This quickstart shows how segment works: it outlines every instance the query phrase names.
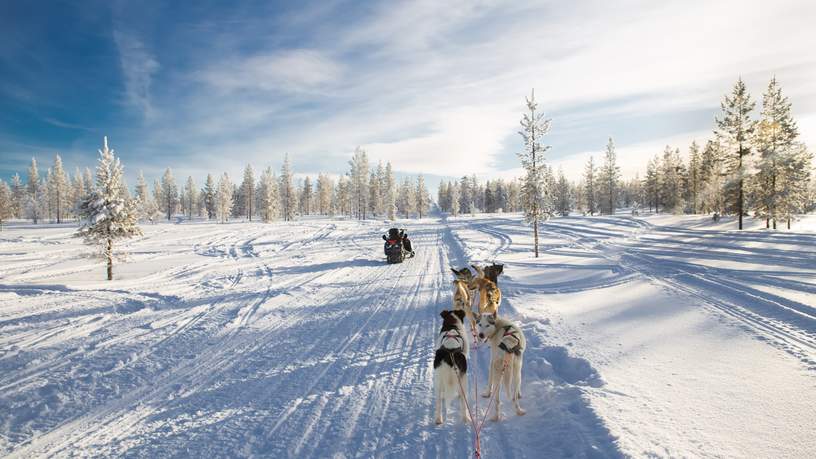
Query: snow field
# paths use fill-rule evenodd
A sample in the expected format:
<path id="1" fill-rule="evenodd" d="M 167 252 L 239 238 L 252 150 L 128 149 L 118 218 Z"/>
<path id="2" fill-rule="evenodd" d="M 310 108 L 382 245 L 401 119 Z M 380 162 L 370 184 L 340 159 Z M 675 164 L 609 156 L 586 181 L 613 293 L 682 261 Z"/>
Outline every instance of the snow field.
<path id="1" fill-rule="evenodd" d="M 105 282 L 102 261 L 86 257 L 89 249 L 72 237 L 73 226 L 13 227 L 0 234 L 0 451 L 12 457 L 86 455 L 102 456 L 457 457 L 472 455 L 472 429 L 450 418 L 445 426 L 433 426 L 432 373 L 433 343 L 440 324 L 439 311 L 451 306 L 450 266 L 497 261 L 506 265 L 499 283 L 505 299 L 499 311 L 522 326 L 528 341 L 523 373 L 522 404 L 529 414 L 518 418 L 505 402 L 503 423 L 487 423 L 482 433 L 483 457 L 607 457 L 627 456 L 808 457 L 816 448 L 811 423 L 816 404 L 815 234 L 751 231 L 740 233 L 666 217 L 573 217 L 553 219 L 542 228 L 542 258 L 531 258 L 531 232 L 516 215 L 400 222 L 412 236 L 418 256 L 398 265 L 385 265 L 380 236 L 389 223 L 314 220 L 286 223 L 194 223 L 143 225 L 144 236 L 128 242 L 129 262 L 114 265 L 115 281 Z M 486 384 L 489 350 L 485 345 L 470 355 L 482 390 Z"/>

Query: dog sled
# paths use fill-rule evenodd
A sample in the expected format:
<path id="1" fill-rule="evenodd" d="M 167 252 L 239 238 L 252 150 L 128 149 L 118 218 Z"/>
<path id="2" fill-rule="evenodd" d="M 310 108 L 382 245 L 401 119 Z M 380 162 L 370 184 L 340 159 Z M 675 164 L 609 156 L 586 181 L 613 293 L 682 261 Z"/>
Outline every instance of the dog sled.
<path id="1" fill-rule="evenodd" d="M 388 264 L 401 263 L 408 257 L 414 257 L 414 252 L 411 243 L 404 229 L 390 228 L 387 235 L 382 236 L 385 242 L 384 245 L 384 251 Z"/>

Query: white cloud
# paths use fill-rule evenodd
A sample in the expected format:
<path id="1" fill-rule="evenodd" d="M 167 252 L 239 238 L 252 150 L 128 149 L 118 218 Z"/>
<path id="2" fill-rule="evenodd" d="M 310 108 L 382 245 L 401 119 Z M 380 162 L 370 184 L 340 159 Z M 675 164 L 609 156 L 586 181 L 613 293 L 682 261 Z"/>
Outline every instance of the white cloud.
<path id="1" fill-rule="evenodd" d="M 217 62 L 200 77 L 209 84 L 226 91 L 241 89 L 254 89 L 268 91 L 302 92 L 316 90 L 330 83 L 338 81 L 343 72 L 343 66 L 317 50 L 298 49 L 251 56 L 243 59 L 229 59 L 224 62 Z"/>
<path id="2" fill-rule="evenodd" d="M 124 78 L 125 88 L 125 95 L 128 102 L 141 110 L 145 117 L 149 119 L 154 115 L 154 108 L 151 102 L 150 90 L 153 74 L 159 70 L 159 63 L 145 47 L 142 42 L 132 35 L 115 29 L 113 34 L 115 42 L 119 52 L 120 63 Z"/>

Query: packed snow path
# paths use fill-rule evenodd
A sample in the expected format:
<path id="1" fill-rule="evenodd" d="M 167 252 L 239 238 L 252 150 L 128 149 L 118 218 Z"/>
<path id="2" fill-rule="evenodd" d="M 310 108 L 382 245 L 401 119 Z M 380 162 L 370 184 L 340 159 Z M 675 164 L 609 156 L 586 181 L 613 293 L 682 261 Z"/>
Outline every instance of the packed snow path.
<path id="1" fill-rule="evenodd" d="M 776 443 L 791 456 L 815 447 L 807 413 L 814 413 L 816 358 L 814 235 L 804 234 L 725 233 L 656 225 L 632 218 L 558 218 L 545 226 L 543 259 L 529 258 L 529 230 L 515 217 L 406 222 L 418 254 L 401 265 L 385 265 L 380 236 L 388 224 L 309 220 L 286 225 L 189 223 L 145 226 L 145 237 L 129 243 L 130 261 L 115 267 L 116 281 L 103 282 L 101 265 L 82 256 L 89 250 L 70 237 L 73 227 L 16 228 L 0 233 L 0 451 L 15 456 L 87 454 L 115 456 L 465 457 L 472 453 L 471 430 L 451 420 L 441 428 L 432 424 L 432 358 L 440 311 L 451 304 L 449 265 L 498 260 L 506 262 L 504 313 L 521 323 L 530 342 L 524 369 L 523 404 L 530 414 L 518 418 L 505 406 L 505 422 L 485 426 L 482 457 L 613 457 L 621 455 L 728 455 L 770 452 Z M 480 348 L 475 361 L 483 388 L 489 350 Z M 684 384 L 684 394 L 665 388 L 673 382 Z"/>

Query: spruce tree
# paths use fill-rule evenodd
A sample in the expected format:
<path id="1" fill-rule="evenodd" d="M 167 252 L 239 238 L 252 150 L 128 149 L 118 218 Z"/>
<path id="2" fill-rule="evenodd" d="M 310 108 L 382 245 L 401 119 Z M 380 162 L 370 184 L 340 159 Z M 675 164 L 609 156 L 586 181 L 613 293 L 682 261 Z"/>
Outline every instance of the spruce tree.
<path id="1" fill-rule="evenodd" d="M 781 156 L 785 153 L 793 152 L 793 146 L 798 136 L 798 129 L 791 112 L 791 104 L 787 97 L 783 96 L 781 88 L 774 77 L 770 82 L 763 98 L 761 116 L 756 126 L 754 140 L 755 147 L 759 155 L 754 187 L 756 197 L 755 201 L 757 214 L 766 218 L 766 229 L 773 223 L 773 228 L 776 229 L 777 212 L 781 191 L 779 187 L 783 170 L 786 162 Z"/>
<path id="2" fill-rule="evenodd" d="M 204 206 L 206 210 L 208 218 L 210 220 L 216 217 L 216 198 L 217 190 L 215 182 L 211 174 L 208 174 L 205 182 L 205 186 L 201 193 L 204 195 Z"/>
<path id="3" fill-rule="evenodd" d="M 254 171 L 251 165 L 247 165 L 244 171 L 243 180 L 240 187 L 241 210 L 245 213 L 249 221 L 252 221 L 253 212 L 253 208 L 255 201 L 255 188 Z"/>
<path id="4" fill-rule="evenodd" d="M 535 258 L 539 256 L 539 223 L 549 218 L 552 214 L 549 195 L 546 184 L 544 155 L 551 146 L 541 145 L 541 139 L 549 132 L 551 120 L 545 119 L 543 113 L 537 112 L 538 104 L 536 103 L 533 90 L 530 98 L 526 98 L 526 102 L 528 113 L 525 113 L 520 123 L 522 128 L 519 132 L 524 142 L 524 148 L 518 155 L 525 172 L 521 193 L 525 220 L 533 226 Z"/>
<path id="5" fill-rule="evenodd" d="M 161 203 L 166 213 L 167 220 L 170 221 L 177 208 L 179 199 L 178 188 L 170 168 L 167 168 L 163 176 L 161 186 Z"/>
<path id="6" fill-rule="evenodd" d="M 114 150 L 108 148 L 107 136 L 103 138 L 103 147 L 99 151 L 100 156 L 96 171 L 96 181 L 95 185 L 82 206 L 83 212 L 87 217 L 87 222 L 77 231 L 77 236 L 84 237 L 85 243 L 100 246 L 107 265 L 107 280 L 113 280 L 114 242 L 121 239 L 126 239 L 143 234 L 137 225 L 137 213 L 135 200 L 124 197 L 123 189 L 123 169 L 119 159 L 115 157 Z"/>
<path id="7" fill-rule="evenodd" d="M 601 213 L 614 214 L 616 207 L 620 177 L 620 168 L 617 166 L 615 148 L 613 138 L 609 137 L 604 156 L 604 162 L 599 174 L 598 179 Z"/>
<path id="8" fill-rule="evenodd" d="M 0 180 L 0 232 L 3 228 L 3 224 L 13 217 L 12 191 L 8 185 L 2 180 Z"/>
<path id="9" fill-rule="evenodd" d="M 296 194 L 294 184 L 294 180 L 290 164 L 288 153 L 285 157 L 281 170 L 281 175 L 279 178 L 279 188 L 281 211 L 284 221 L 289 221 L 293 220 L 296 212 L 297 202 Z"/>
<path id="10" fill-rule="evenodd" d="M 721 104 L 722 114 L 716 118 L 716 126 L 715 133 L 722 146 L 727 149 L 729 171 L 736 185 L 736 210 L 738 214 L 738 228 L 743 230 L 743 220 L 745 196 L 744 184 L 746 175 L 747 160 L 751 152 L 750 142 L 755 128 L 756 122 L 750 118 L 750 114 L 755 106 L 743 82 L 740 77 L 735 85 L 730 96 L 726 95 Z"/>
<path id="11" fill-rule="evenodd" d="M 585 167 L 583 179 L 584 181 L 584 194 L 587 210 L 592 217 L 597 208 L 596 201 L 597 203 L 597 189 L 596 185 L 597 179 L 597 173 L 594 162 L 594 157 L 591 156 Z"/>

